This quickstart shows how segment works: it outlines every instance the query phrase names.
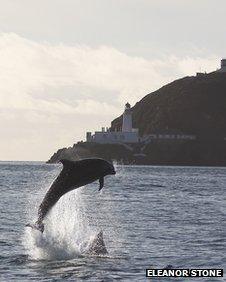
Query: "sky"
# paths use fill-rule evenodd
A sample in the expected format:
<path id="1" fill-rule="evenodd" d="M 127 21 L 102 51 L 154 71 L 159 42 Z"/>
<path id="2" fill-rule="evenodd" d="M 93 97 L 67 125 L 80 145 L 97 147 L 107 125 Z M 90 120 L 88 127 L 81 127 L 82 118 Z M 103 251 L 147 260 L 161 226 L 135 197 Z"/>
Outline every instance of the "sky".
<path id="1" fill-rule="evenodd" d="M 147 94 L 176 79 L 202 71 L 212 71 L 220 67 L 220 58 L 226 57 L 225 15 L 226 7 L 226 0 L 0 0 L 0 144 L 0 160 L 40 160 L 45 161 L 59 148 L 68 147 L 81 140 L 85 140 L 86 131 L 97 131 L 103 126 L 110 126 L 110 122 L 123 112 L 125 102 L 130 102 L 132 106 Z"/>

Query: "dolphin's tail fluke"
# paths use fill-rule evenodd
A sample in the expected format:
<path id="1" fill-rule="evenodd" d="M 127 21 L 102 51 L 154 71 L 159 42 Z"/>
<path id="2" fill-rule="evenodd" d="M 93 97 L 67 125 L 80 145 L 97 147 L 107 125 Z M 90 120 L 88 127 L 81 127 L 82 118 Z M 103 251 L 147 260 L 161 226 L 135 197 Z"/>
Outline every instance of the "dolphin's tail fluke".
<path id="1" fill-rule="evenodd" d="M 107 251 L 103 237 L 103 232 L 101 231 L 98 233 L 97 233 L 95 237 L 89 247 L 88 253 L 94 255 L 104 255 L 108 254 L 108 251 Z"/>
<path id="2" fill-rule="evenodd" d="M 41 232 L 42 234 L 44 231 L 44 224 L 42 222 L 38 222 L 38 221 L 34 224 L 29 224 L 31 223 L 26 224 L 26 227 L 32 227 L 30 228 L 35 229 Z"/>

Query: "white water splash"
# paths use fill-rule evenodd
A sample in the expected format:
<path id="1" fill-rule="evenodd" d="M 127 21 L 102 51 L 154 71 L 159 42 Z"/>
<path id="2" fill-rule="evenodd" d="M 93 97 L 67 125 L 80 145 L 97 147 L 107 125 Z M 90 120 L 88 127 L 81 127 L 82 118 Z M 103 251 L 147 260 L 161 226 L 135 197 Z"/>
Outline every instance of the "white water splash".
<path id="1" fill-rule="evenodd" d="M 83 254 L 86 252 L 90 243 L 97 231 L 95 228 L 91 228 L 85 215 L 85 203 L 83 200 L 83 196 L 80 188 L 67 194 L 59 200 L 45 220 L 45 230 L 43 234 L 37 230 L 26 228 L 24 238 L 24 245 L 28 254 L 31 259 L 46 259 L 50 260 L 57 259 L 70 259 Z"/>

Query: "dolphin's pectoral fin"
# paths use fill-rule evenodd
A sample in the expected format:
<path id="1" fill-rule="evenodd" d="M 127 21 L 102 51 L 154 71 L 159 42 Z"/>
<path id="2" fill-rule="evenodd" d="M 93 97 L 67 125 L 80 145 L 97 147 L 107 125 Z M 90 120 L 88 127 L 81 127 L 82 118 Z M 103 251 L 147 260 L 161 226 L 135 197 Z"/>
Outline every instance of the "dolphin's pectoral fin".
<path id="1" fill-rule="evenodd" d="M 100 177 L 102 178 L 99 178 L 99 182 L 100 186 L 99 187 L 99 191 L 103 188 L 104 184 L 104 177 Z"/>

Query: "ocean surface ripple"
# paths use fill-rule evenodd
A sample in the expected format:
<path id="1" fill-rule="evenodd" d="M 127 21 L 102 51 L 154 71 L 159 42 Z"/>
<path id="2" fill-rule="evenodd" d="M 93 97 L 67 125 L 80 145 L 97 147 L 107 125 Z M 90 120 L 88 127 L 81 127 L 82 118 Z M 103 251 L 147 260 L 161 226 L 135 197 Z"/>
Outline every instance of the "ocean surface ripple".
<path id="1" fill-rule="evenodd" d="M 102 191 L 98 193 L 98 181 L 64 195 L 50 213 L 45 223 L 45 231 L 43 235 L 38 232 L 25 227 L 25 224 L 34 222 L 37 216 L 37 209 L 48 188 L 61 169 L 61 165 L 49 165 L 39 162 L 0 162 L 0 187 L 1 191 L 0 210 L 0 281 L 92 281 L 146 281 L 145 274 L 145 268 L 163 268 L 170 264 L 175 268 L 222 268 L 226 271 L 226 229 L 225 225 L 226 205 L 226 169 L 214 167 L 175 167 L 153 166 L 116 166 L 117 175 L 106 177 L 105 186 Z M 95 235 L 99 230 L 103 230 L 105 243 L 109 253 L 107 256 L 93 256 L 85 254 L 84 250 Z M 198 278 L 185 281 L 226 281 L 225 278 Z M 176 281 L 167 279 L 154 279 L 150 281 Z"/>

